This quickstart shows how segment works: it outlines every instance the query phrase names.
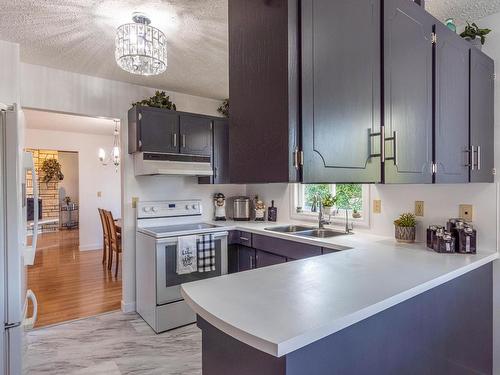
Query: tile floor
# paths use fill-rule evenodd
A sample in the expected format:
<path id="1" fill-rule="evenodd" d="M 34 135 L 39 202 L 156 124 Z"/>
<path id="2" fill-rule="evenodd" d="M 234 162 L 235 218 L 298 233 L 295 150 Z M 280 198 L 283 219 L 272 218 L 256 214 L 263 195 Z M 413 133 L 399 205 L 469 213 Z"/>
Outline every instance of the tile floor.
<path id="1" fill-rule="evenodd" d="M 201 375 L 201 332 L 194 324 L 158 335 L 136 314 L 124 314 L 120 312 L 116 312 L 35 330 L 28 333 L 26 339 L 26 352 L 24 362 L 24 375 L 48 374 L 53 375 L 123 375 L 127 374 L 148 375 L 152 374 L 173 375 Z"/>

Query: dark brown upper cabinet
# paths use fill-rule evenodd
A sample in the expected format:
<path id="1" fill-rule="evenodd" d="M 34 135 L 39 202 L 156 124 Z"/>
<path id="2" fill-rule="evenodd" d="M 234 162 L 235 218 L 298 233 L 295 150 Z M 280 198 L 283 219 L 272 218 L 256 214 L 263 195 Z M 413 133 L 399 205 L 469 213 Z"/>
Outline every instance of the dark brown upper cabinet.
<path id="1" fill-rule="evenodd" d="M 299 68 L 298 29 L 298 0 L 232 0 L 228 2 L 229 8 L 229 92 L 231 101 L 230 116 L 230 166 L 231 183 L 264 183 L 297 181 L 299 177 L 299 169 L 295 166 L 297 159 L 294 152 L 299 145 L 299 85 L 298 74 Z"/>
<path id="2" fill-rule="evenodd" d="M 179 152 L 179 114 L 174 111 L 170 111 L 163 109 L 138 106 L 134 106 L 129 110 L 128 117 L 128 131 L 129 153 L 140 152 L 163 153 L 175 153 Z"/>
<path id="3" fill-rule="evenodd" d="M 469 57 L 471 45 L 442 24 L 437 22 L 435 31 L 436 35 L 435 58 L 435 130 L 434 137 L 435 159 L 435 183 L 465 183 L 469 181 L 469 159 L 470 155 L 469 140 Z"/>
<path id="4" fill-rule="evenodd" d="M 402 0 L 385 0 L 384 5 L 384 57 L 385 157 L 385 183 L 433 183 L 433 156 L 432 152 L 433 114 L 433 34 L 434 18 L 423 9 L 412 1 Z"/>
<path id="5" fill-rule="evenodd" d="M 470 55 L 470 143 L 471 157 L 470 182 L 494 182 L 494 61 L 483 53 L 472 47 Z"/>
<path id="6" fill-rule="evenodd" d="M 206 156 L 211 156 L 212 152 L 212 119 L 204 116 L 194 115 L 186 115 L 182 114 L 180 117 L 180 128 L 179 132 L 180 136 L 180 153 L 184 154 Z"/>
<path id="7" fill-rule="evenodd" d="M 381 33 L 380 0 L 303 0 L 301 10 L 302 24 L 302 146 L 304 158 L 303 165 L 303 183 L 338 182 L 357 182 L 362 183 L 381 182 L 380 136 L 381 126 Z"/>
<path id="8" fill-rule="evenodd" d="M 230 184 L 229 167 L 229 119 L 213 119 L 213 139 L 212 162 L 214 174 L 211 176 L 199 177 L 199 184 Z"/>

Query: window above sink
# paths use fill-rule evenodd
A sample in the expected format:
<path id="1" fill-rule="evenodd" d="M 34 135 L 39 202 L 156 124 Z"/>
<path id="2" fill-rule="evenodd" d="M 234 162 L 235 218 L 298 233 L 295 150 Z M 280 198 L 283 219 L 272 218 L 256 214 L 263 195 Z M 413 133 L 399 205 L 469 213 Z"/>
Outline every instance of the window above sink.
<path id="1" fill-rule="evenodd" d="M 363 184 L 291 184 L 290 193 L 290 215 L 291 219 L 295 220 L 317 222 L 318 218 L 318 209 L 314 204 L 314 197 L 317 193 L 324 194 L 329 193 L 337 197 L 337 205 L 331 209 L 330 219 L 327 209 L 325 213 L 326 217 L 334 225 L 341 225 L 345 223 L 346 209 L 348 207 L 349 222 L 353 222 L 356 227 L 368 227 L 370 211 L 369 185 Z M 353 212 L 355 208 L 360 217 L 354 217 Z"/>

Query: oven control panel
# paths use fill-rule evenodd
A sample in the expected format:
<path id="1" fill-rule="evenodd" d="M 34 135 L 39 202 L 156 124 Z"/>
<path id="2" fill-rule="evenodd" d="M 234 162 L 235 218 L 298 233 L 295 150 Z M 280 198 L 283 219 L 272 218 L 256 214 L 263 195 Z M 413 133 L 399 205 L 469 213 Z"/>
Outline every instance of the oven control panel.
<path id="1" fill-rule="evenodd" d="M 179 200 L 177 201 L 167 201 L 145 202 L 138 202 L 137 209 L 137 217 L 140 218 L 175 217 L 184 216 L 197 216 L 202 214 L 202 206 L 200 200 Z"/>

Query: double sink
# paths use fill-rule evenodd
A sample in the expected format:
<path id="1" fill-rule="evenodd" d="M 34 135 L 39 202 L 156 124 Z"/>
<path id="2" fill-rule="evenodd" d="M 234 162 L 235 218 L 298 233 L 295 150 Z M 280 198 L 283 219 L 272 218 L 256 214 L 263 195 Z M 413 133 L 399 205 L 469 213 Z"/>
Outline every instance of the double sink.
<path id="1" fill-rule="evenodd" d="M 321 229 L 308 226 L 294 225 L 289 225 L 287 226 L 281 226 L 266 228 L 265 229 L 272 232 L 292 234 L 298 236 L 302 237 L 317 238 L 329 238 L 348 234 L 346 232 L 338 231 L 330 229 Z"/>

